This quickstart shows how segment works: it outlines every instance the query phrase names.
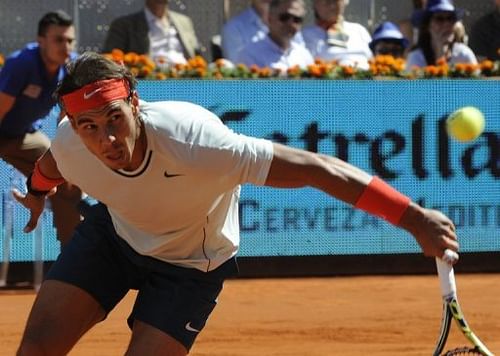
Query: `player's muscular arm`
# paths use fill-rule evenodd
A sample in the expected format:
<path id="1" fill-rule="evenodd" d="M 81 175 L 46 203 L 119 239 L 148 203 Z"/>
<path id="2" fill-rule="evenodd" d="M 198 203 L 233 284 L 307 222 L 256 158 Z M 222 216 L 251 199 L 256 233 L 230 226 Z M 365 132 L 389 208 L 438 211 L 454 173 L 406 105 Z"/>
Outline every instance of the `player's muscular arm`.
<path id="1" fill-rule="evenodd" d="M 16 100 L 14 96 L 9 95 L 3 92 L 0 92 L 0 122 L 1 122 L 7 113 L 11 110 L 14 105 L 15 101 Z"/>
<path id="2" fill-rule="evenodd" d="M 371 179 L 371 175 L 335 157 L 317 154 L 301 150 L 278 144 L 274 144 L 274 155 L 269 174 L 267 178 L 266 185 L 270 186 L 288 188 L 310 186 L 321 190 L 353 206 Z"/>

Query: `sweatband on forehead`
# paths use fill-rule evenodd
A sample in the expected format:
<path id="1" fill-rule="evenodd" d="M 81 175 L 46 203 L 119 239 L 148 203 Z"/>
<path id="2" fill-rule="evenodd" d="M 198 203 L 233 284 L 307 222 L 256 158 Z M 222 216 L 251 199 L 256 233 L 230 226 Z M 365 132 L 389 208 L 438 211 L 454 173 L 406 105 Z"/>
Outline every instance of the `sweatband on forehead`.
<path id="1" fill-rule="evenodd" d="M 127 98 L 130 94 L 130 88 L 127 80 L 123 78 L 119 78 L 115 79 L 108 79 L 94 82 L 86 85 L 72 92 L 62 96 L 62 100 L 66 111 L 71 115 L 75 115 L 82 112 L 100 107 L 115 100 Z"/>

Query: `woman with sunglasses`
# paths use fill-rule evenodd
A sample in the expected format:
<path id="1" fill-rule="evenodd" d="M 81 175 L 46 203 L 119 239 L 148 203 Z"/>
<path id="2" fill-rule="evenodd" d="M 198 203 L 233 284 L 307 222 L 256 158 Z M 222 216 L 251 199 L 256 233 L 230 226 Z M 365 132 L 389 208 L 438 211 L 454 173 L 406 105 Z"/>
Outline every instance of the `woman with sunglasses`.
<path id="1" fill-rule="evenodd" d="M 367 29 L 358 23 L 350 22 L 344 20 L 344 12 L 349 0 L 314 0 L 313 4 L 314 8 L 315 24 L 304 28 L 302 32 L 306 45 L 315 58 L 319 58 L 328 61 L 335 61 L 342 65 L 357 67 L 363 69 L 369 69 L 368 60 L 372 57 L 372 53 L 369 47 L 371 41 L 371 37 Z"/>
<path id="2" fill-rule="evenodd" d="M 472 50 L 465 44 L 460 42 L 454 27 L 463 13 L 455 8 L 451 0 L 429 0 L 421 16 L 418 40 L 416 45 L 408 55 L 406 66 L 408 70 L 417 67 L 423 67 L 429 65 L 435 65 L 440 59 L 444 58 L 448 64 L 465 63 L 471 63 L 476 64 L 477 60 Z"/>

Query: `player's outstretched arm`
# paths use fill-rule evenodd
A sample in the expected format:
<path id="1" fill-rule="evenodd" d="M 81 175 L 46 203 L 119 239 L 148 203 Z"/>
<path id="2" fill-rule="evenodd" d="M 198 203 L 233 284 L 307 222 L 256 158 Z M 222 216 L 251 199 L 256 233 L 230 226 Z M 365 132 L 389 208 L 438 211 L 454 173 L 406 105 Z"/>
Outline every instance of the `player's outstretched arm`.
<path id="1" fill-rule="evenodd" d="M 459 250 L 454 226 L 451 220 L 438 211 L 423 208 L 414 203 L 381 180 L 354 166 L 335 157 L 313 153 L 274 143 L 274 156 L 266 182 L 267 186 L 288 188 L 309 186 L 319 189 L 336 198 L 356 207 L 378 216 L 406 230 L 413 235 L 427 256 L 442 256 L 445 249 Z"/>
<path id="2" fill-rule="evenodd" d="M 45 197 L 55 193 L 58 185 L 65 182 L 57 168 L 57 165 L 49 149 L 37 162 L 34 170 L 27 180 L 27 189 L 28 193 L 24 194 L 13 188 L 12 194 L 16 200 L 30 211 L 30 218 L 24 229 L 24 232 L 28 233 L 34 230 L 36 227 L 40 216 L 43 211 L 45 204 Z"/>

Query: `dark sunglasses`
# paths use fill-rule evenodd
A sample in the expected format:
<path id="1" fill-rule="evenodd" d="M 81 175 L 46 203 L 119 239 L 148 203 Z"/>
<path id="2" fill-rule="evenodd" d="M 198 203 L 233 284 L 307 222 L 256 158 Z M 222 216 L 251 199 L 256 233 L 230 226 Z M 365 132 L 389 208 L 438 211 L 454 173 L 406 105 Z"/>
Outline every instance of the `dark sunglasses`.
<path id="1" fill-rule="evenodd" d="M 434 15 L 433 17 L 432 15 L 432 20 L 435 21 L 439 23 L 449 22 L 453 22 L 453 23 L 457 21 L 457 17 L 453 15 Z"/>
<path id="2" fill-rule="evenodd" d="M 287 13 L 281 13 L 283 14 L 279 14 L 278 17 L 279 21 L 285 23 L 291 20 L 293 20 L 293 22 L 297 24 L 301 24 L 303 21 L 303 17 L 297 16 Z"/>

